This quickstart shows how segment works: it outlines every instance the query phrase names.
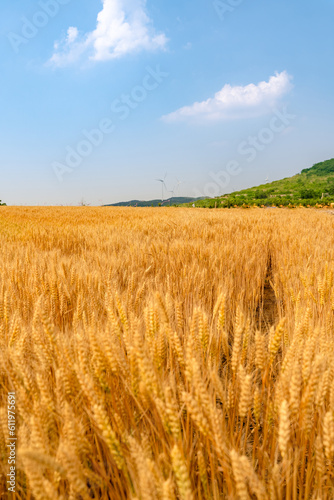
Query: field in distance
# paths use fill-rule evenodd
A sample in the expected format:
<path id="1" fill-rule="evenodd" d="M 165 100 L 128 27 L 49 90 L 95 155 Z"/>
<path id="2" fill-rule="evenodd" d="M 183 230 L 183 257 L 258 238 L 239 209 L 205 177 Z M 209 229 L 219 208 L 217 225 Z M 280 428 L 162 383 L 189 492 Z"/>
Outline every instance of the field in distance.
<path id="1" fill-rule="evenodd" d="M 7 393 L 16 393 L 17 459 L 17 499 L 130 499 L 157 500 L 317 498 L 327 500 L 334 498 L 334 218 L 325 212 L 313 210 L 275 211 L 248 210 L 220 211 L 174 208 L 151 209 L 75 208 L 26 208 L 4 207 L 0 210 L 0 362 L 1 366 L 0 415 L 0 491 L 5 493 L 8 461 Z"/>

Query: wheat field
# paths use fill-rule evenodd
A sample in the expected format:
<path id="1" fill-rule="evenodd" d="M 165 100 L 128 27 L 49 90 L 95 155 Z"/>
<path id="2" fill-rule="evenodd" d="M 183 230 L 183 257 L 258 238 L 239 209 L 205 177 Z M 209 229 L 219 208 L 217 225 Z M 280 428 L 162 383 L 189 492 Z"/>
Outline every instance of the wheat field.
<path id="1" fill-rule="evenodd" d="M 67 208 L 1 208 L 0 212 L 0 401 L 1 499 L 13 498 L 6 488 L 7 462 L 7 393 L 15 391 L 17 412 L 17 466 L 15 499 L 71 499 L 153 500 L 240 499 L 334 499 L 334 216 L 319 210 L 243 210 Z"/>

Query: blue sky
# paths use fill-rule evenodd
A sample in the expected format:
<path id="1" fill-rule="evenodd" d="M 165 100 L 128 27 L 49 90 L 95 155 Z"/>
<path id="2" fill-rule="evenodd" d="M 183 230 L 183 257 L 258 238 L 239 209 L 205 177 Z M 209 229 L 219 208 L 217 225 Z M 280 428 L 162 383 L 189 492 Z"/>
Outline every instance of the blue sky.
<path id="1" fill-rule="evenodd" d="M 1 166 L 0 199 L 12 205 L 77 204 L 83 199 L 94 205 L 132 199 L 161 198 L 161 185 L 154 179 L 166 176 L 166 197 L 180 179 L 177 194 L 186 196 L 215 195 L 289 176 L 319 161 L 334 157 L 333 145 L 334 73 L 333 59 L 334 41 L 333 22 L 334 4 L 332 0 L 307 1 L 269 0 L 184 1 L 142 0 L 2 0 L 0 10 L 0 60 Z"/>

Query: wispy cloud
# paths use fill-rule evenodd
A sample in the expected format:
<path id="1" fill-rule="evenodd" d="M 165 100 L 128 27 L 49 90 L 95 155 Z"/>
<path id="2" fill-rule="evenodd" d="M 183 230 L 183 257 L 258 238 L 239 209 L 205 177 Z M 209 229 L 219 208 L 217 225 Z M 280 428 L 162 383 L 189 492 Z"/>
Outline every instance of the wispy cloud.
<path id="1" fill-rule="evenodd" d="M 165 48 L 167 41 L 165 34 L 161 33 L 156 33 L 153 24 L 146 11 L 146 0 L 103 0 L 103 7 L 97 17 L 97 22 L 95 30 L 81 35 L 76 27 L 70 27 L 67 31 L 67 35 L 62 41 L 54 43 L 54 53 L 50 62 L 57 66 L 65 66 L 85 57 L 91 60 L 104 61 L 119 58 L 135 51 L 146 50 L 150 51 Z"/>
<path id="2" fill-rule="evenodd" d="M 183 107 L 176 111 L 162 117 L 165 122 L 190 121 L 195 121 L 199 122 L 208 121 L 216 121 L 260 116 L 267 113 L 276 105 L 281 98 L 291 90 L 292 86 L 291 82 L 292 78 L 285 70 L 270 77 L 268 82 L 263 81 L 257 84 L 251 84 L 244 86 L 233 86 L 226 84 L 214 97 L 202 102 L 196 102 L 192 105 Z"/>

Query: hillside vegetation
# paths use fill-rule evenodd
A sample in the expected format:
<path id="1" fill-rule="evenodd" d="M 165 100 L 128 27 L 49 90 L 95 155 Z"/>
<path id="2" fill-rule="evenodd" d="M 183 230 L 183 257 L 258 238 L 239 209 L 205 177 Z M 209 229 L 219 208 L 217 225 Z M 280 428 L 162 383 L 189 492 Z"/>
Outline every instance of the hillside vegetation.
<path id="1" fill-rule="evenodd" d="M 151 207 L 166 206 L 177 205 L 187 203 L 192 203 L 199 200 L 205 197 L 198 198 L 184 197 L 173 197 L 166 200 L 157 199 L 145 201 L 133 200 L 125 202 L 121 202 L 113 204 L 104 205 L 104 206 L 125 207 Z"/>
<path id="2" fill-rule="evenodd" d="M 215 207 L 254 206 L 288 206 L 292 207 L 299 206 L 320 206 L 329 205 L 334 202 L 334 159 L 333 159 L 314 165 L 313 167 L 302 170 L 302 172 L 291 177 L 265 184 L 252 188 L 239 191 L 213 199 L 206 199 L 196 202 L 196 206 L 203 207 Z"/>
<path id="3" fill-rule="evenodd" d="M 5 499 L 8 469 L 8 392 L 16 394 L 16 500 L 220 500 L 334 499 L 334 217 L 321 211 L 207 211 L 194 209 L 30 208 L 4 208 L 0 213 L 0 491 Z"/>

